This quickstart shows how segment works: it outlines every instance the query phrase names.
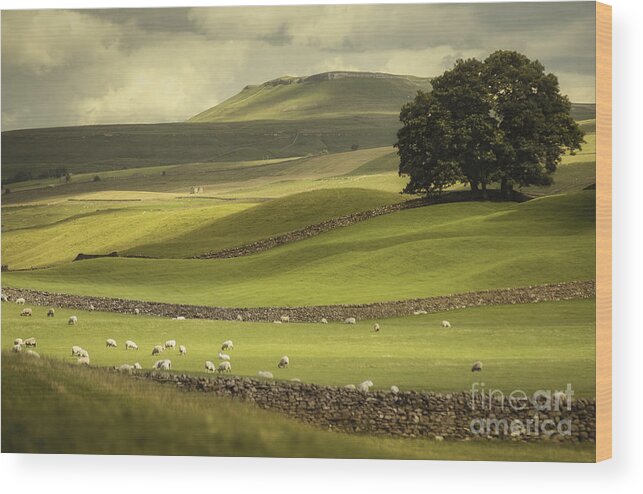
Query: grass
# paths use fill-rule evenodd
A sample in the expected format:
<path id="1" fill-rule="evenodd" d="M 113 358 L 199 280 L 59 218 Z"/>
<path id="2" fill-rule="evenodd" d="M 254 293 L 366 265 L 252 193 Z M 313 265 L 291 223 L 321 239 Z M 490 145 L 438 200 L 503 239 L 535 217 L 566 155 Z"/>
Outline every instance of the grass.
<path id="1" fill-rule="evenodd" d="M 33 359 L 27 356 L 2 353 L 2 452 L 37 453 L 173 455 L 304 457 L 470 460 L 483 458 L 487 460 L 593 462 L 595 453 L 593 445 L 523 444 L 504 442 L 456 442 L 367 437 L 322 431 L 246 404 L 205 394 L 189 393 L 155 383 L 136 381 L 125 376 L 109 374 L 99 370 L 77 368 L 49 359 Z"/>
<path id="2" fill-rule="evenodd" d="M 179 357 L 178 351 L 167 350 L 162 357 L 172 359 L 174 372 L 202 374 L 205 360 L 215 361 L 222 341 L 232 339 L 236 347 L 230 352 L 235 375 L 256 376 L 259 370 L 271 370 L 277 379 L 299 378 L 306 382 L 332 385 L 357 384 L 367 379 L 373 380 L 376 389 L 387 389 L 394 384 L 405 390 L 460 391 L 469 389 L 473 383 L 482 380 L 489 386 L 509 393 L 518 388 L 530 392 L 540 389 L 562 389 L 571 382 L 577 396 L 594 396 L 595 303 L 592 299 L 562 302 L 484 307 L 458 310 L 447 313 L 378 320 L 382 328 L 379 333 L 372 332 L 373 321 L 359 321 L 355 327 L 342 324 L 282 324 L 195 320 L 177 321 L 167 318 L 57 309 L 55 318 L 46 318 L 47 307 L 33 307 L 34 315 L 30 318 L 19 316 L 22 307 L 11 303 L 2 305 L 2 349 L 9 350 L 15 338 L 36 337 L 41 355 L 73 362 L 70 352 L 71 345 L 80 345 L 89 351 L 93 365 L 112 366 L 138 361 L 148 370 L 158 358 L 151 355 L 152 346 L 173 338 L 188 348 L 188 356 Z M 484 372 L 479 375 L 470 373 L 471 363 L 478 360 L 484 361 Z M 291 364 L 289 369 L 277 369 L 277 362 L 282 355 L 289 355 Z M 125 351 L 123 344 L 128 338 L 136 341 L 140 349 L 136 351 Z M 79 317 L 78 327 L 67 326 L 67 318 L 74 313 Z M 120 347 L 108 350 L 105 346 L 106 338 L 115 338 Z M 447 318 L 454 328 L 442 330 L 440 322 Z"/>
<path id="3" fill-rule="evenodd" d="M 546 197 L 523 203 L 462 203 L 438 205 L 390 214 L 251 256 L 209 261 L 191 260 L 96 259 L 38 271 L 4 273 L 4 284 L 67 293 L 113 296 L 134 299 L 223 306 L 306 305 L 374 302 L 552 282 L 593 279 L 595 252 L 595 191 L 586 192 Z"/>

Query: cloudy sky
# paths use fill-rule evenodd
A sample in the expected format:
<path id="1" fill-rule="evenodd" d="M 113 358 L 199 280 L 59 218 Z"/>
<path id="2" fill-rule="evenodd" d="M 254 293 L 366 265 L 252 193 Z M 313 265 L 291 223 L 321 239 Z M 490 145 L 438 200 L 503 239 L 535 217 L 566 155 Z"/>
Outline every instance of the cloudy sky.
<path id="1" fill-rule="evenodd" d="M 376 71 L 434 77 L 450 67 L 457 58 L 484 57 L 496 49 L 515 49 L 543 62 L 548 70 L 558 75 L 562 90 L 575 102 L 594 102 L 594 3 L 561 3 L 542 4 L 463 4 L 252 7 L 2 11 L 2 129 L 107 123 L 140 123 L 181 121 L 232 96 L 247 84 L 255 84 L 284 75 L 307 75 L 332 70 Z"/>

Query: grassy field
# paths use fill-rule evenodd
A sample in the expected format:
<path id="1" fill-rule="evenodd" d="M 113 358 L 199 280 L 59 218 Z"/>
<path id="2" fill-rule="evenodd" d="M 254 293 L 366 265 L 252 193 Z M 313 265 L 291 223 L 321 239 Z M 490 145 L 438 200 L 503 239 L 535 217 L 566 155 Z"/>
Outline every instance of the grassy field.
<path id="1" fill-rule="evenodd" d="M 99 370 L 75 368 L 53 360 L 2 353 L 2 451 L 26 453 L 181 455 L 301 457 L 424 459 L 535 461 L 563 461 L 590 462 L 595 459 L 592 445 L 522 444 L 503 442 L 457 442 L 366 437 L 322 431 L 245 404 L 202 394 L 186 394 L 178 390 L 154 383 L 135 381 L 125 376 L 111 375 Z"/>
<path id="2" fill-rule="evenodd" d="M 232 339 L 236 347 L 231 351 L 233 371 L 237 375 L 256 376 L 259 370 L 271 370 L 277 379 L 299 378 L 304 381 L 332 385 L 357 384 L 367 379 L 373 380 L 376 389 L 386 389 L 394 384 L 403 389 L 419 389 L 446 392 L 470 389 L 472 383 L 482 380 L 489 386 L 508 392 L 518 388 L 531 393 L 538 389 L 562 389 L 571 382 L 577 396 L 595 396 L 594 365 L 595 304 L 592 299 L 563 302 L 471 308 L 446 313 L 379 320 L 382 330 L 376 334 L 372 330 L 373 321 L 359 321 L 355 327 L 342 324 L 285 324 L 192 320 L 180 321 L 164 318 L 57 309 L 55 318 L 45 318 L 47 307 L 33 307 L 34 315 L 30 318 L 18 316 L 23 307 L 10 303 L 3 304 L 2 323 L 3 328 L 2 349 L 9 349 L 15 338 L 36 337 L 41 355 L 73 362 L 70 352 L 71 345 L 80 345 L 90 352 L 92 365 L 111 366 L 138 361 L 147 369 L 159 358 L 151 355 L 152 347 L 172 338 L 187 347 L 189 355 L 179 358 L 178 349 L 165 351 L 162 358 L 170 358 L 175 372 L 202 373 L 205 360 L 215 361 L 222 341 Z M 470 373 L 471 363 L 477 360 L 484 361 L 484 372 L 479 375 Z M 289 355 L 291 363 L 289 369 L 276 369 L 281 355 Z M 130 338 L 139 344 L 139 351 L 124 350 L 123 342 Z M 104 347 L 106 338 L 114 338 L 120 346 L 115 349 Z M 75 327 L 66 325 L 70 314 L 78 315 L 79 323 Z M 452 324 L 452 329 L 443 330 L 440 323 L 446 317 Z"/>
<path id="3" fill-rule="evenodd" d="M 6 285 L 69 293 L 114 296 L 134 299 L 223 306 L 306 305 L 374 302 L 543 283 L 593 279 L 595 252 L 595 191 L 586 192 L 546 197 L 523 203 L 463 203 L 436 205 L 382 216 L 252 256 L 208 261 L 194 260 L 97 259 L 36 271 L 5 273 L 3 278 Z"/>

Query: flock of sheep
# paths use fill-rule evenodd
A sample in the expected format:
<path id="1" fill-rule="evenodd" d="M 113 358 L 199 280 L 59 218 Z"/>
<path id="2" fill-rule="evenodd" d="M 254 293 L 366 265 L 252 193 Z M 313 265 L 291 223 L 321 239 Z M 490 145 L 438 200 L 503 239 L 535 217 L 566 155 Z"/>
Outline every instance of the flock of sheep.
<path id="1" fill-rule="evenodd" d="M 217 356 L 219 362 L 216 366 L 212 360 L 205 361 L 204 369 L 209 373 L 232 373 L 231 356 L 225 352 L 235 349 L 232 340 L 226 340 L 222 344 Z M 12 350 L 20 353 L 24 347 L 30 347 L 26 350 L 27 354 L 37 357 L 40 355 L 31 348 L 36 346 L 36 339 L 32 337 L 26 339 L 16 338 Z M 71 355 L 77 358 L 77 362 L 82 365 L 89 365 L 90 361 L 89 353 L 79 346 L 73 345 Z M 176 340 L 171 339 L 162 344 L 155 345 L 152 349 L 151 356 L 157 356 L 169 349 L 175 349 L 177 345 Z M 357 385 L 351 384 L 344 386 L 345 389 L 368 392 L 374 384 L 369 379 Z M 170 371 L 172 367 L 171 359 L 159 359 L 151 367 L 156 370 Z M 116 370 L 127 372 L 143 369 L 139 362 L 132 364 L 125 364 L 115 367 Z M 291 360 L 285 354 L 277 363 L 277 368 L 281 369 L 288 368 Z M 138 350 L 138 346 L 133 340 L 126 340 L 124 344 L 125 350 Z M 273 372 L 262 370 L 258 372 L 258 376 L 267 379 L 274 379 Z M 477 361 L 472 364 L 471 372 L 478 372 L 483 370 L 482 362 Z M 117 341 L 109 337 L 105 342 L 106 348 L 117 348 Z M 32 308 L 25 308 L 21 310 L 20 316 L 32 317 Z M 278 324 L 290 322 L 290 317 L 285 315 L 273 322 Z M 185 345 L 178 345 L 179 356 L 187 356 L 187 350 Z M 68 325 L 75 325 L 79 322 L 77 316 L 73 315 L 68 318 Z M 345 324 L 356 324 L 356 318 L 350 316 L 344 320 Z M 441 323 L 442 328 L 452 328 L 451 323 L 444 319 Z M 55 317 L 55 310 L 51 307 L 47 313 L 47 317 Z M 393 384 L 389 390 L 395 394 L 399 393 L 399 388 Z M 24 298 L 18 298 L 15 303 L 23 306 L 26 302 Z M 373 332 L 379 332 L 381 328 L 379 323 L 374 323 Z M 414 315 L 426 314 L 425 310 L 415 310 Z M 328 323 L 327 318 L 322 318 L 320 322 L 324 325 Z M 8 301 L 7 295 L 1 294 L 2 301 Z M 174 320 L 185 320 L 184 316 L 177 316 Z M 236 319 L 243 322 L 243 317 L 239 314 Z M 135 309 L 134 314 L 140 314 L 139 310 Z M 301 381 L 293 377 L 292 381 Z M 90 310 L 95 309 L 90 305 Z"/>

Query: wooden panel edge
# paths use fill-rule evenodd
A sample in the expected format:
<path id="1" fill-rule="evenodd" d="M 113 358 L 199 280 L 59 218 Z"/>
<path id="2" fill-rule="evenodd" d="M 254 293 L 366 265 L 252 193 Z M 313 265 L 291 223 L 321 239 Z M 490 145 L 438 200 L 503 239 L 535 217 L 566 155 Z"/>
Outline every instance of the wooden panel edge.
<path id="1" fill-rule="evenodd" d="M 612 458 L 612 248 L 612 89 L 612 6 L 596 2 L 596 462 Z"/>

